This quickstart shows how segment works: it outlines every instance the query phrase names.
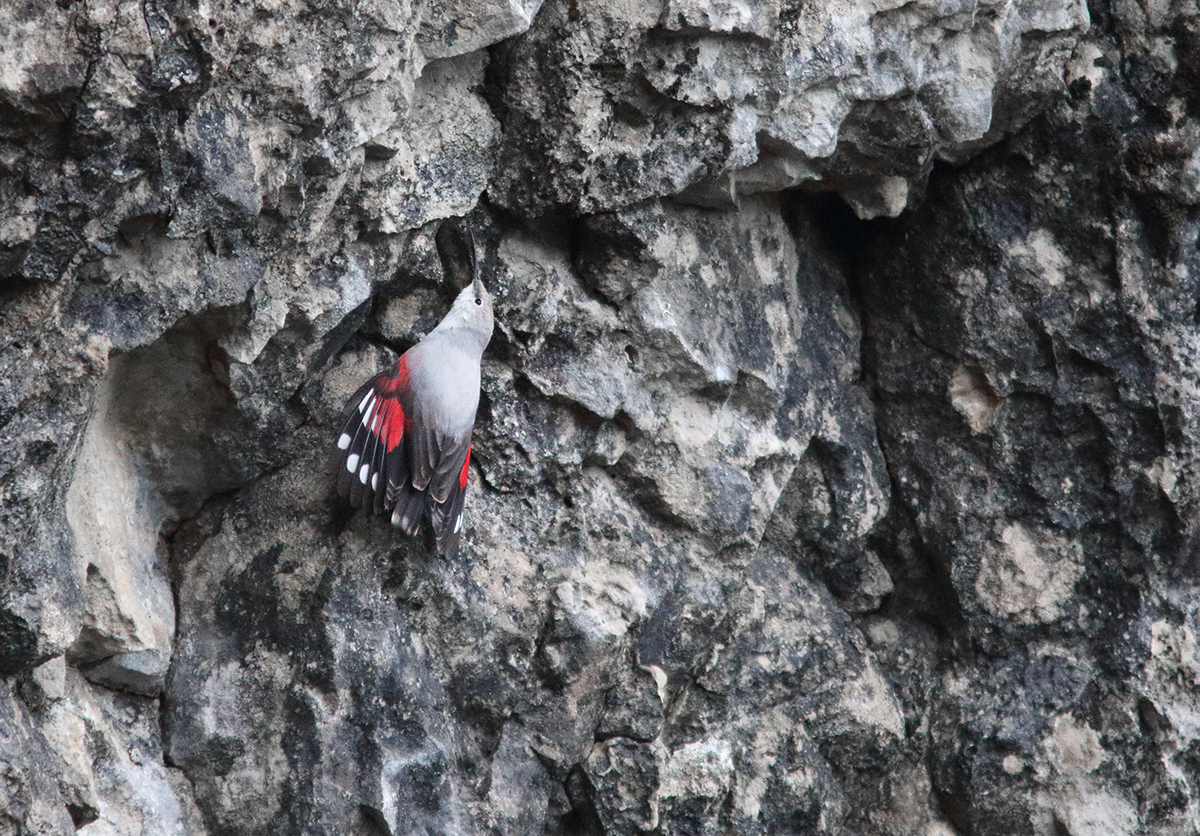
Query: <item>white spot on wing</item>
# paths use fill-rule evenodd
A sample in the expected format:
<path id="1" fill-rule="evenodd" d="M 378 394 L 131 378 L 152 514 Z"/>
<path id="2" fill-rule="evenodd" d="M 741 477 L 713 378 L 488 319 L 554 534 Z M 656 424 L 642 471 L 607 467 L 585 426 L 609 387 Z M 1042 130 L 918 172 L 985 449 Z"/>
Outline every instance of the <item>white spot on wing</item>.
<path id="1" fill-rule="evenodd" d="M 372 491 L 378 491 L 378 480 L 379 476 L 378 471 L 371 476 L 371 483 Z"/>
<path id="2" fill-rule="evenodd" d="M 378 400 L 372 400 L 362 418 L 362 425 L 370 430 L 370 423 L 372 414 L 379 405 L 380 401 Z"/>
<path id="3" fill-rule="evenodd" d="M 457 518 L 454 529 L 454 533 L 458 533 L 461 531 L 463 520 L 463 514 L 460 513 Z"/>
<path id="4" fill-rule="evenodd" d="M 347 450 L 352 440 L 350 434 L 344 433 L 339 436 L 337 444 L 338 448 L 342 450 Z"/>
<path id="5" fill-rule="evenodd" d="M 367 392 L 358 407 L 359 412 L 364 412 L 367 408 L 368 404 L 373 400 L 374 396 L 373 390 Z"/>
<path id="6" fill-rule="evenodd" d="M 370 472 L 370 464 L 363 464 L 359 472 L 359 479 L 361 483 L 365 485 L 367 483 L 367 479 Z"/>
<path id="7" fill-rule="evenodd" d="M 354 473 L 357 469 L 360 458 L 359 454 L 352 454 L 347 458 L 346 467 L 349 473 Z"/>

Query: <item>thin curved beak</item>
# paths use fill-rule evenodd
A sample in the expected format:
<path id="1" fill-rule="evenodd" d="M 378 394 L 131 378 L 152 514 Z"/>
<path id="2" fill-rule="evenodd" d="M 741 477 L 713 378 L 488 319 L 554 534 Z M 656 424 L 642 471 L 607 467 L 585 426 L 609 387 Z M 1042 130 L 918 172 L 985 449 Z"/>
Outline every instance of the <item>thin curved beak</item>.
<path id="1" fill-rule="evenodd" d="M 473 291 L 477 298 L 482 298 L 484 287 L 481 280 L 480 270 L 476 254 L 476 242 L 474 230 L 468 230 L 469 252 L 473 277 Z"/>

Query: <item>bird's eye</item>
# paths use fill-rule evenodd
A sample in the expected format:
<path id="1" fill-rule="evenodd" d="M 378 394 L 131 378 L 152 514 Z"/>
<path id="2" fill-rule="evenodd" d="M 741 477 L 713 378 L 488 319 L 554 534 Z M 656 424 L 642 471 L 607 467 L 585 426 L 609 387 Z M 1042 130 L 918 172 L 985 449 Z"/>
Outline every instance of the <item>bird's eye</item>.
<path id="1" fill-rule="evenodd" d="M 475 298 L 475 303 L 478 307 L 482 305 L 482 300 L 479 296 Z"/>

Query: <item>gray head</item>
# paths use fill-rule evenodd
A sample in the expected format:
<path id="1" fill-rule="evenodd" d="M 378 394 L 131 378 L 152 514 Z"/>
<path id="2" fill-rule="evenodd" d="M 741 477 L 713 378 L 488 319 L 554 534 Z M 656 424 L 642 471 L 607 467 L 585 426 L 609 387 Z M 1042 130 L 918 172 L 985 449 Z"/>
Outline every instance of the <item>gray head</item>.
<path id="1" fill-rule="evenodd" d="M 477 343 L 481 353 L 490 340 L 494 324 L 492 299 L 482 282 L 477 258 L 473 232 L 463 233 L 456 224 L 447 221 L 438 229 L 437 244 L 446 278 L 461 288 L 449 312 L 434 331 L 452 331 L 469 333 Z"/>

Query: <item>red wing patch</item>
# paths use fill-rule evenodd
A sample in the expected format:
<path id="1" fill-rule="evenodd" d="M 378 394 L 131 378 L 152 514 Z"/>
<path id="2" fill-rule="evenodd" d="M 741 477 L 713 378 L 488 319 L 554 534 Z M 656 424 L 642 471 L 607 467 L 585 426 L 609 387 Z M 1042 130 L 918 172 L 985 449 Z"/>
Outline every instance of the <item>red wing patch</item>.
<path id="1" fill-rule="evenodd" d="M 393 453 L 402 440 L 408 427 L 412 425 L 411 419 L 407 418 L 401 405 L 395 398 L 386 398 L 381 409 L 380 417 L 376 424 L 376 431 L 380 433 L 383 442 L 387 453 Z"/>
<path id="2" fill-rule="evenodd" d="M 376 389 L 380 394 L 394 396 L 408 393 L 410 376 L 407 362 L 407 353 L 399 359 L 394 375 L 381 375 L 376 378 Z"/>
<path id="3" fill-rule="evenodd" d="M 471 452 L 471 445 L 468 444 L 467 452 L 459 477 L 459 489 L 464 490 L 468 482 L 469 472 L 469 467 Z"/>
<path id="4" fill-rule="evenodd" d="M 402 460 L 406 454 L 404 440 L 412 424 L 402 402 L 408 395 L 408 372 L 406 359 L 402 358 L 394 370 L 378 375 L 361 388 L 348 402 L 344 416 L 342 429 L 331 457 L 329 471 L 336 474 L 336 492 L 356 507 L 363 507 L 379 512 L 384 511 L 389 479 L 401 472 L 407 473 L 408 468 Z"/>

